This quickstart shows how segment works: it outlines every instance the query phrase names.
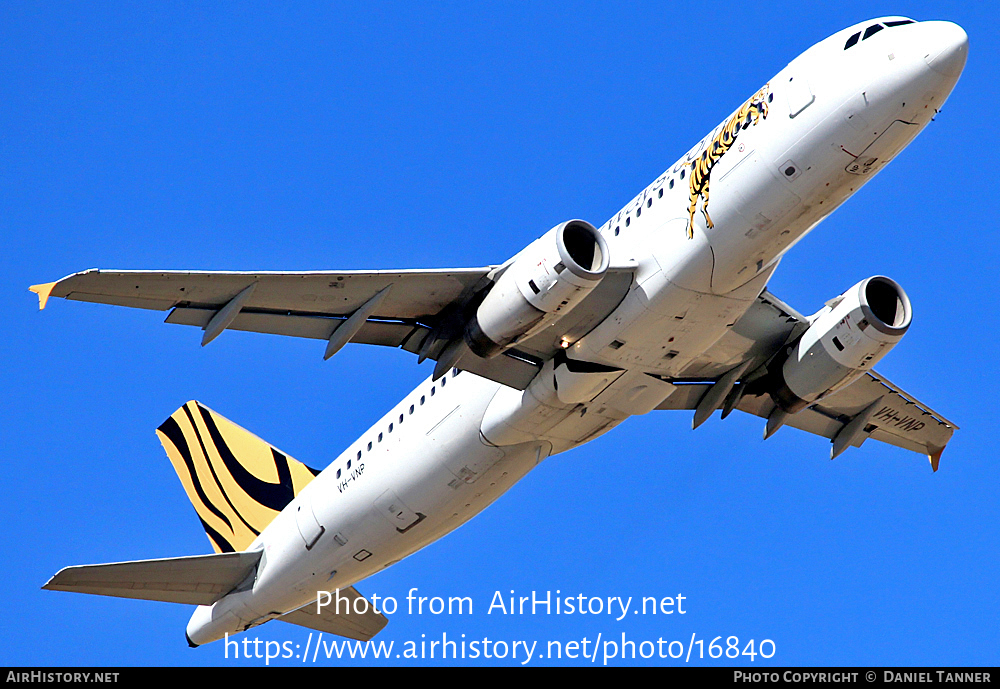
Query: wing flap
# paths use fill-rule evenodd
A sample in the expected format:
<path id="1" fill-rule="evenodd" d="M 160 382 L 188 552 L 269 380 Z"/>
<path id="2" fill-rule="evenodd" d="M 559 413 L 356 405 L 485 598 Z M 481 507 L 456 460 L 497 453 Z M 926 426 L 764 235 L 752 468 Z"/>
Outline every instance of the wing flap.
<path id="1" fill-rule="evenodd" d="M 228 329 L 325 340 L 329 338 L 336 325 L 342 323 L 343 319 L 327 317 L 263 313 L 241 312 L 228 327 Z M 537 363 L 518 357 L 516 352 L 488 359 L 470 356 L 459 363 L 461 369 L 523 391 L 538 371 Z M 429 329 L 418 324 L 373 320 L 365 323 L 351 339 L 351 343 L 398 347 L 415 354 L 419 353 L 421 344 Z M 167 323 L 204 327 L 211 319 L 215 312 L 207 309 L 177 307 L 166 319 Z M 435 353 L 429 358 L 436 360 L 439 354 Z"/>
<path id="2" fill-rule="evenodd" d="M 68 567 L 61 570 L 41 588 L 48 590 L 65 591 L 117 597 L 199 605 L 210 605 L 238 586 L 254 571 L 261 556 L 261 551 L 248 552 L 222 553 L 206 555 Z"/>
<path id="3" fill-rule="evenodd" d="M 247 312 L 243 310 L 226 329 L 323 340 L 327 340 L 337 326 L 344 322 L 343 318 L 289 314 Z M 398 347 L 417 332 L 426 329 L 414 324 L 388 321 L 367 321 L 350 341 L 358 343 Z M 204 328 L 215 314 L 215 310 L 202 308 L 178 307 L 172 310 L 165 322 Z"/>
<path id="4" fill-rule="evenodd" d="M 365 606 L 366 613 L 355 613 L 354 601 L 363 597 L 353 586 L 338 591 L 341 600 L 339 613 L 335 610 L 336 598 L 316 613 L 317 604 L 314 603 L 277 618 L 282 621 L 323 632 L 367 642 L 387 625 L 388 620 L 384 615 L 372 611 L 370 604 Z"/>

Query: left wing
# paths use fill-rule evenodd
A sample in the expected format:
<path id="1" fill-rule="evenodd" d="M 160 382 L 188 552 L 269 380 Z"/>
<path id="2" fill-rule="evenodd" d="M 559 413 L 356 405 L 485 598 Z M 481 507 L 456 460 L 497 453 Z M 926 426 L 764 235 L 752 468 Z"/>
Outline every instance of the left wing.
<path id="1" fill-rule="evenodd" d="M 29 288 L 38 294 L 40 308 L 44 308 L 50 297 L 164 311 L 170 310 L 165 322 L 195 326 L 204 329 L 203 346 L 227 329 L 327 340 L 327 359 L 348 342 L 397 347 L 436 361 L 443 356 L 447 345 L 464 326 L 467 306 L 484 293 L 507 265 L 457 269 L 378 271 L 272 272 L 130 271 L 92 269 Z M 543 331 L 510 351 L 489 359 L 472 356 L 461 359 L 463 369 L 517 389 L 524 389 L 537 372 L 542 361 L 556 353 L 559 339 Z M 608 315 L 619 303 L 631 284 L 634 265 L 609 269 L 601 285 L 560 321 L 559 335 L 582 336 Z"/>
<path id="2" fill-rule="evenodd" d="M 58 281 L 30 287 L 39 295 L 40 308 L 44 308 L 50 296 L 82 301 L 164 311 L 170 310 L 165 322 L 201 327 L 204 331 L 203 346 L 227 329 L 327 340 L 339 329 L 340 346 L 349 342 L 397 347 L 419 352 L 427 334 L 486 284 L 495 267 L 465 269 L 439 270 L 295 272 L 113 271 L 93 269 L 70 275 Z M 531 363 L 512 357 L 486 361 L 475 373 L 517 387 L 524 387 L 538 369 Z M 339 327 L 368 305 L 359 322 L 351 323 L 351 332 L 345 332 Z M 430 352 L 432 360 L 441 352 Z"/>

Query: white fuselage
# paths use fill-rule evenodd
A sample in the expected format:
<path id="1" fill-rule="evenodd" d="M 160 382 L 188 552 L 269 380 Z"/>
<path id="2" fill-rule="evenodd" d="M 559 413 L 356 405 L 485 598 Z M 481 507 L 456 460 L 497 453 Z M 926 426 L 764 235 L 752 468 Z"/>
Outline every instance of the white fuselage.
<path id="1" fill-rule="evenodd" d="M 451 372 L 436 382 L 427 379 L 348 448 L 292 501 L 259 536 L 251 548 L 265 551 L 253 587 L 197 609 L 188 627 L 189 639 L 201 645 L 316 601 L 316 592 L 344 588 L 396 562 L 458 527 L 489 505 L 547 456 L 568 450 L 606 432 L 631 415 L 649 412 L 671 393 L 673 386 L 645 374 L 677 375 L 719 340 L 757 298 L 784 253 L 874 175 L 925 127 L 953 89 L 965 61 L 967 38 L 960 27 L 944 21 L 885 26 L 846 48 L 849 38 L 873 25 L 902 20 L 889 18 L 855 25 L 813 46 L 776 75 L 759 94 L 756 111 L 731 141 L 721 140 L 730 117 L 601 227 L 613 262 L 637 264 L 632 289 L 611 315 L 567 349 L 571 358 L 606 364 L 626 371 L 613 379 L 554 389 L 551 361 L 523 393 L 468 373 Z M 709 162 L 710 188 L 691 189 L 698 158 Z M 307 550 L 316 530 L 323 535 Z"/>

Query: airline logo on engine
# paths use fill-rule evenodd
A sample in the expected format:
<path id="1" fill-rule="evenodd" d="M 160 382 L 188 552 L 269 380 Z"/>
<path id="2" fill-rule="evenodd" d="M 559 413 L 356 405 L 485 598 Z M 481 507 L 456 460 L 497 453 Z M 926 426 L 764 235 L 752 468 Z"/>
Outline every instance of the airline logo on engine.
<path id="1" fill-rule="evenodd" d="M 886 427 L 892 427 L 909 432 L 918 431 L 924 427 L 925 423 L 914 417 L 902 415 L 896 410 L 890 407 L 884 407 L 872 417 L 872 421 L 877 421 L 879 426 Z"/>

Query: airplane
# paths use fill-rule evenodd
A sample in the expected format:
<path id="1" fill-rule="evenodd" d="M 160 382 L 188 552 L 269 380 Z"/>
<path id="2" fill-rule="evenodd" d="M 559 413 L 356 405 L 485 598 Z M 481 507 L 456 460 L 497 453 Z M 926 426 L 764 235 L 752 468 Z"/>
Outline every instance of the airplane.
<path id="1" fill-rule="evenodd" d="M 736 409 L 765 419 L 764 438 L 786 425 L 829 439 L 831 460 L 871 439 L 927 455 L 934 472 L 956 425 L 873 369 L 907 332 L 913 315 L 910 300 L 898 282 L 879 274 L 862 280 L 807 317 L 768 291 L 766 284 L 787 251 L 881 170 L 933 120 L 957 82 L 967 60 L 968 35 L 954 23 L 893 16 L 866 21 L 837 32 L 798 56 L 599 228 L 579 218 L 555 226 L 502 265 L 440 270 L 288 272 L 206 272 L 89 270 L 31 288 L 43 310 L 50 296 L 168 312 L 165 322 L 201 327 L 203 347 L 229 329 L 324 340 L 327 359 L 349 343 L 397 347 L 435 362 L 433 373 L 321 471 L 308 467 L 197 401 L 187 402 L 156 430 L 215 551 L 208 555 L 71 567 L 61 570 L 42 588 L 197 605 L 184 633 L 191 647 L 229 637 L 274 619 L 355 639 L 370 640 L 388 621 L 353 585 L 437 540 L 478 514 L 548 457 L 574 448 L 608 432 L 631 416 L 659 410 L 692 410 L 695 429 L 719 409 L 723 419 Z M 337 589 L 345 605 L 322 605 L 320 593 Z"/>

